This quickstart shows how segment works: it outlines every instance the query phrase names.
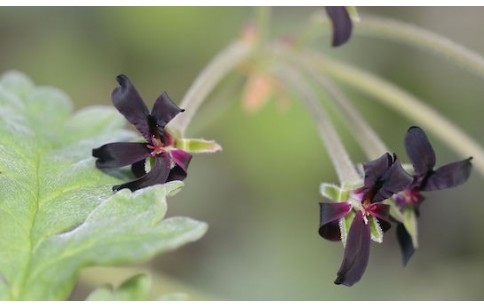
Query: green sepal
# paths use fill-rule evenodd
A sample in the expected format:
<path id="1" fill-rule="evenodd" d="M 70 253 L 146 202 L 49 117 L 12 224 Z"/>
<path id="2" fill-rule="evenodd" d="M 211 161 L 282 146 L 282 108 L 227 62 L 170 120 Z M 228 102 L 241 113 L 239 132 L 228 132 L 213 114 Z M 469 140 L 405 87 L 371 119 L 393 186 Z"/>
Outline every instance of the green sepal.
<path id="1" fill-rule="evenodd" d="M 381 243 L 382 243 L 383 239 L 383 232 L 380 225 L 378 221 L 375 217 L 371 216 L 368 216 L 368 222 L 370 225 L 371 239 L 376 242 Z"/>
<path id="2" fill-rule="evenodd" d="M 332 201 L 338 202 L 342 202 L 348 200 L 349 196 L 349 191 L 341 189 L 340 187 L 334 184 L 328 183 L 322 183 L 320 187 L 320 191 L 321 195 Z"/>
<path id="3" fill-rule="evenodd" d="M 389 205 L 389 215 L 399 222 L 403 223 L 404 219 L 399 207 L 397 206 L 393 200 L 389 199 L 384 202 Z"/>
<path id="4" fill-rule="evenodd" d="M 345 7 L 350 17 L 353 22 L 360 22 L 360 20 L 361 20 L 358 12 L 355 6 L 347 6 Z"/>
<path id="5" fill-rule="evenodd" d="M 128 279 L 122 283 L 119 287 L 115 289 L 110 285 L 106 285 L 99 288 L 95 290 L 88 296 L 86 300 L 91 301 L 135 301 L 148 300 L 148 298 L 151 286 L 151 281 L 149 276 L 144 273 L 140 273 Z"/>
<path id="6" fill-rule="evenodd" d="M 182 139 L 177 139 L 175 143 L 175 147 L 189 153 L 212 153 L 223 150 L 219 144 L 214 141 L 212 141 L 201 139 L 196 139 L 180 138 Z"/>
<path id="7" fill-rule="evenodd" d="M 403 210 L 403 223 L 406 230 L 411 237 L 413 246 L 415 249 L 418 248 L 418 235 L 417 222 L 417 218 L 414 209 L 412 205 L 406 205 Z"/>
<path id="8" fill-rule="evenodd" d="M 353 211 L 347 214 L 347 215 L 340 219 L 339 224 L 341 236 L 341 240 L 343 244 L 343 246 L 346 246 L 346 242 L 348 233 L 355 216 L 355 212 Z"/>

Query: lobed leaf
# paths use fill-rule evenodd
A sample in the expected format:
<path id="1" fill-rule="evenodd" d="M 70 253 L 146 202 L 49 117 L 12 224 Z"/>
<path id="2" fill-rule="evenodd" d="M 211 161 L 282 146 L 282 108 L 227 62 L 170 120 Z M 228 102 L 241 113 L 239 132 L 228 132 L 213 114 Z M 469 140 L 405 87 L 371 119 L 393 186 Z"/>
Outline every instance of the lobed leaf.
<path id="1" fill-rule="evenodd" d="M 124 128 L 125 120 L 113 107 L 92 106 L 71 114 L 73 107 L 69 98 L 62 92 L 53 88 L 34 86 L 26 76 L 17 72 L 9 72 L 0 77 L 0 299 L 58 300 L 66 298 L 73 288 L 79 269 L 86 266 L 120 264 L 143 261 L 158 253 L 176 248 L 201 237 L 207 229 L 206 224 L 188 218 L 176 217 L 163 220 L 166 212 L 166 196 L 172 194 L 180 188 L 183 183 L 177 182 L 155 186 L 132 193 L 126 190 L 113 194 L 111 186 L 120 180 L 96 169 L 91 153 L 92 149 L 108 142 L 133 140 L 137 136 Z"/>
<path id="2" fill-rule="evenodd" d="M 148 300 L 148 297 L 151 284 L 150 277 L 146 274 L 142 273 L 134 276 L 130 278 L 121 284 L 117 289 L 113 289 L 112 285 L 106 285 L 99 288 L 94 291 L 88 296 L 87 300 L 92 301 L 123 301 Z"/>

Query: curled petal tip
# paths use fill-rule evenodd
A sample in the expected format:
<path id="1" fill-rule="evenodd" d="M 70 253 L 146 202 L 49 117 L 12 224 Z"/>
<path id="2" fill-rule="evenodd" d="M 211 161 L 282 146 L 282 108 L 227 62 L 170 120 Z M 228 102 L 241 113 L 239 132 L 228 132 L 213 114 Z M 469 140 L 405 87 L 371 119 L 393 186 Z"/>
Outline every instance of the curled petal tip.
<path id="1" fill-rule="evenodd" d="M 125 87 L 127 82 L 129 81 L 128 77 L 127 76 L 123 74 L 119 74 L 116 78 L 116 79 L 120 86 Z"/>

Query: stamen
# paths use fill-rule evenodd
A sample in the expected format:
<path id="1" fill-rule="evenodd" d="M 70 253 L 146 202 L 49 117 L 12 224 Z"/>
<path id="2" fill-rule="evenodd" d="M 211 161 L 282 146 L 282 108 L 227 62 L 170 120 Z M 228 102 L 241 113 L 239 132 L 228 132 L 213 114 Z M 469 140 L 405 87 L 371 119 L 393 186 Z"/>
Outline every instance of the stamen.
<path id="1" fill-rule="evenodd" d="M 151 144 L 148 144 L 147 147 L 153 151 L 149 154 L 153 157 L 162 153 L 165 152 L 164 146 L 163 142 L 159 139 L 154 136 L 156 135 L 152 135 L 151 140 Z"/>

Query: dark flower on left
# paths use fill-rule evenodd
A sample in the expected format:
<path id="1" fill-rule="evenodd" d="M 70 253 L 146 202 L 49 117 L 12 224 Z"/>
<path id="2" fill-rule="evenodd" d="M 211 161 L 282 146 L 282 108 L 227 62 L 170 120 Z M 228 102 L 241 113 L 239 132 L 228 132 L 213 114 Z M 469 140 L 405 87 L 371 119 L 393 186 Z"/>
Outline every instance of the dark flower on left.
<path id="1" fill-rule="evenodd" d="M 165 126 L 179 113 L 185 111 L 172 102 L 166 92 L 162 93 L 156 100 L 150 113 L 136 89 L 126 75 L 120 75 L 116 78 L 119 84 L 112 92 L 112 101 L 117 110 L 142 134 L 146 141 L 141 143 L 127 142 L 118 142 L 106 144 L 93 150 L 92 155 L 97 158 L 96 163 L 97 168 L 113 168 L 131 165 L 131 170 L 138 179 L 123 184 L 114 186 L 112 190 L 116 191 L 127 188 L 133 191 L 156 184 L 161 184 L 175 180 L 182 180 L 186 178 L 188 166 L 192 156 L 183 150 L 175 147 L 176 143 L 175 139 L 169 132 L 165 130 Z M 147 172 L 146 165 L 151 165 L 151 169 Z"/>

